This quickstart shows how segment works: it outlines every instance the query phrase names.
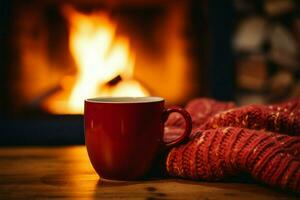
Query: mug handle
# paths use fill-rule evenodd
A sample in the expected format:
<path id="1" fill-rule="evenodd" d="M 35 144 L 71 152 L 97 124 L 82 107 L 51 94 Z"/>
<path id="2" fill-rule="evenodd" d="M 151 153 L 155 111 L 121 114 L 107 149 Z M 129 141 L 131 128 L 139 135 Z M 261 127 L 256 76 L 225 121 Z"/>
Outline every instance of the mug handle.
<path id="1" fill-rule="evenodd" d="M 182 135 L 174 140 L 173 141 L 165 142 L 164 140 L 164 145 L 167 147 L 172 147 L 177 145 L 187 140 L 191 133 L 192 127 L 192 120 L 190 115 L 187 111 L 182 108 L 175 106 L 173 107 L 171 107 L 164 110 L 163 115 L 163 119 L 164 123 L 166 122 L 170 114 L 176 112 L 182 115 L 185 121 L 185 129 Z"/>

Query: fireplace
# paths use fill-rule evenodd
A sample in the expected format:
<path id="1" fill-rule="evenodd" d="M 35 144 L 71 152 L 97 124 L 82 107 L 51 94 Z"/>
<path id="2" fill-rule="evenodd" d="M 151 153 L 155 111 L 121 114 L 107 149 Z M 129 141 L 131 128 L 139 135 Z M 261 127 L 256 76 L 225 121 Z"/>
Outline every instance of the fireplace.
<path id="1" fill-rule="evenodd" d="M 221 92 L 214 91 L 222 78 L 211 71 L 217 70 L 226 77 L 232 77 L 232 71 L 226 70 L 226 66 L 231 61 L 219 59 L 216 63 L 211 62 L 212 57 L 220 55 L 217 50 L 212 50 L 215 44 L 211 42 L 216 38 L 229 36 L 226 32 L 222 34 L 213 32 L 219 28 L 207 24 L 221 17 L 218 8 L 211 6 L 207 1 L 187 1 L 174 3 L 168 0 L 160 1 L 145 1 L 129 0 L 124 1 L 88 0 L 62 0 L 22 1 L 14 0 L 1 2 L 4 12 L 1 21 L 7 29 L 1 29 L 1 42 L 4 47 L 1 53 L 1 77 L 1 84 L 3 88 L 1 95 L 1 127 L 4 138 L 0 143 L 5 144 L 71 144 L 83 142 L 82 106 L 84 98 L 99 96 L 163 96 L 168 104 L 184 105 L 187 100 L 200 95 L 210 95 L 217 98 L 220 93 L 219 99 L 232 99 L 232 80 L 225 83 Z M 225 38 L 226 44 L 225 49 L 229 46 Z M 231 12 L 229 7 L 225 12 Z M 213 17 L 209 13 L 216 13 Z M 219 67 L 220 63 L 225 66 Z"/>

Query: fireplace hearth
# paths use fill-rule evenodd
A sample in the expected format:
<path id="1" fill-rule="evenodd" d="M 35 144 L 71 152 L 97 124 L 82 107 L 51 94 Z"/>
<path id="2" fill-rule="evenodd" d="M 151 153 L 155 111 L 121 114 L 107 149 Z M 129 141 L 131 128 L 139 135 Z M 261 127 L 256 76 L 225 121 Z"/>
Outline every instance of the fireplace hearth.
<path id="1" fill-rule="evenodd" d="M 224 19 L 229 28 L 232 22 L 231 7 L 226 6 L 223 13 L 210 2 L 189 0 L 175 3 L 169 0 L 159 1 L 142 1 L 132 0 L 120 1 L 92 0 L 88 1 L 78 0 L 6 1 L 1 1 L 1 46 L 1 65 L 0 122 L 2 138 L 0 145 L 63 144 L 79 144 L 84 142 L 82 112 L 83 99 L 98 96 L 163 96 L 168 104 L 184 105 L 191 98 L 201 95 L 209 95 L 216 98 L 226 100 L 233 98 L 233 71 L 225 68 L 232 64 L 229 41 L 230 33 L 225 32 L 221 33 L 215 32 L 220 26 L 210 23 L 226 16 L 230 16 Z M 219 39 L 223 47 L 222 51 L 216 48 L 214 42 Z M 224 82 L 222 91 L 217 88 L 218 84 Z M 212 73 L 219 70 L 220 74 Z M 219 58 L 213 61 L 214 56 Z"/>

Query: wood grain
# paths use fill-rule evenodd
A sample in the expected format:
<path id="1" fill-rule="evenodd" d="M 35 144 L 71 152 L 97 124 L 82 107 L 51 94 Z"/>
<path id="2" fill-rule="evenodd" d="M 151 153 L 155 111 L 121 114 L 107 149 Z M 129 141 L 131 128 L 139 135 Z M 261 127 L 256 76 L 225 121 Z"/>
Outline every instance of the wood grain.
<path id="1" fill-rule="evenodd" d="M 257 200 L 264 199 L 300 199 L 297 196 L 272 189 L 266 187 L 258 184 L 232 183 L 216 183 L 198 182 L 176 179 L 155 180 L 127 182 L 109 182 L 100 180 L 90 164 L 84 146 L 73 146 L 69 147 L 32 147 L 0 148 L 0 199 L 143 199 L 147 200 L 156 199 L 203 199 L 207 200 L 230 199 L 253 199 Z"/>

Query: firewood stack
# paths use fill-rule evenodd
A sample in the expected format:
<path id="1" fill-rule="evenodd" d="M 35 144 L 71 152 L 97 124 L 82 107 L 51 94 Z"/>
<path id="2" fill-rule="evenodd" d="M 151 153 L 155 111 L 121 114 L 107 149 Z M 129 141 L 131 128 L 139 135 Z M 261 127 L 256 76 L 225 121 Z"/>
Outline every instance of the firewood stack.
<path id="1" fill-rule="evenodd" d="M 233 38 L 233 47 L 236 58 L 236 80 L 238 92 L 237 100 L 239 104 L 247 104 L 249 101 L 259 103 L 267 103 L 282 100 L 293 97 L 300 96 L 300 11 L 300 2 L 296 0 L 264 0 L 260 1 L 242 0 L 236 0 L 235 5 L 237 10 L 236 25 L 236 29 Z"/>

